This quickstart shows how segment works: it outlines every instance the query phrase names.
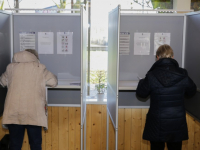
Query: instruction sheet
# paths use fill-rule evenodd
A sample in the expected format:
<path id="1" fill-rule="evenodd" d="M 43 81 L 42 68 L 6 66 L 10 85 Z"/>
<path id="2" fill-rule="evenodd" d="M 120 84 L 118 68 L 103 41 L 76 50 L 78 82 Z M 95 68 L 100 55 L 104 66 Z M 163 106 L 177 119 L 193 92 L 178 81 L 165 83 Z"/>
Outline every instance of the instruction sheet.
<path id="1" fill-rule="evenodd" d="M 57 32 L 57 54 L 72 54 L 73 52 L 73 32 Z"/>
<path id="2" fill-rule="evenodd" d="M 120 32 L 119 47 L 119 54 L 122 55 L 129 55 L 130 51 L 130 46 L 129 48 L 130 42 L 130 32 Z"/>
<path id="3" fill-rule="evenodd" d="M 150 55 L 150 33 L 134 33 L 134 55 Z"/>
<path id="4" fill-rule="evenodd" d="M 54 47 L 52 46 L 54 46 L 53 42 L 54 44 L 54 33 L 52 32 L 38 32 L 38 53 L 41 54 L 53 54 L 54 52 Z"/>
<path id="5" fill-rule="evenodd" d="M 156 55 L 156 52 L 159 47 L 164 44 L 166 44 L 170 45 L 170 33 L 154 33 L 154 55 Z"/>
<path id="6" fill-rule="evenodd" d="M 34 49 L 35 51 L 35 32 L 21 32 L 19 33 L 20 43 L 20 51 L 24 51 L 26 49 Z"/>

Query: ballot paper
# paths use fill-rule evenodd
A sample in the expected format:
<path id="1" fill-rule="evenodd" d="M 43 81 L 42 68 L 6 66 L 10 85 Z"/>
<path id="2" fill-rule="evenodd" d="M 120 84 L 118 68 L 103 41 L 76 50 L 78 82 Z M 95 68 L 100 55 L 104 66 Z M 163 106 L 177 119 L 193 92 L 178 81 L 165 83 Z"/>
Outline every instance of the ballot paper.
<path id="1" fill-rule="evenodd" d="M 35 32 L 21 32 L 19 33 L 20 43 L 20 51 L 23 51 L 27 49 L 34 49 L 35 51 Z"/>
<path id="2" fill-rule="evenodd" d="M 73 32 L 57 32 L 57 54 L 72 54 L 73 52 Z"/>
<path id="3" fill-rule="evenodd" d="M 154 33 L 154 55 L 156 55 L 156 52 L 159 47 L 164 44 L 166 44 L 170 45 L 170 33 Z"/>
<path id="4" fill-rule="evenodd" d="M 150 33 L 134 33 L 134 55 L 150 55 Z"/>
<path id="5" fill-rule="evenodd" d="M 130 46 L 130 32 L 120 32 L 119 48 L 119 54 L 122 55 L 129 55 L 130 51 L 129 44 Z"/>
<path id="6" fill-rule="evenodd" d="M 54 33 L 52 32 L 38 32 L 38 53 L 41 54 L 53 54 L 54 52 L 54 46 L 53 48 L 54 44 Z"/>

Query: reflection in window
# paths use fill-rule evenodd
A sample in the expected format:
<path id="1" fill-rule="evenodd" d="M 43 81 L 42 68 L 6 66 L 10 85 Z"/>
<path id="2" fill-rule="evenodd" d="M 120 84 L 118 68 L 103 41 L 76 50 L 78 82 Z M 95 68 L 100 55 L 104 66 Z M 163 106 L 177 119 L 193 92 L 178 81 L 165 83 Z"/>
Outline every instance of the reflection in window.
<path id="1" fill-rule="evenodd" d="M 173 0 L 151 0 L 153 7 L 153 9 L 173 9 Z"/>
<path id="2" fill-rule="evenodd" d="M 200 0 L 191 0 L 191 9 L 193 9 L 195 11 L 200 11 Z"/>

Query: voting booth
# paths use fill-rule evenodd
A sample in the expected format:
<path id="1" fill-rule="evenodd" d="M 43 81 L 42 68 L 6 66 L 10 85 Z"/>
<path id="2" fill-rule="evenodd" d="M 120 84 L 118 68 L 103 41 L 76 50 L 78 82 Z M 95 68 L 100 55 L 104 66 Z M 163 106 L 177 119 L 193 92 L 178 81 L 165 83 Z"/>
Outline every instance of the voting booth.
<path id="1" fill-rule="evenodd" d="M 12 39 L 11 34 L 11 17 L 10 13 L 6 13 L 2 11 L 0 11 L 0 75 L 5 72 L 7 66 L 11 61 L 11 43 Z M 4 104 L 7 92 L 7 89 L 0 86 L 0 117 L 3 113 Z"/>
<path id="2" fill-rule="evenodd" d="M 136 90 L 139 80 L 144 77 L 156 60 L 156 56 L 155 53 L 159 45 L 166 44 L 170 45 L 174 51 L 174 57 L 179 64 L 179 66 L 187 69 L 190 76 L 198 86 L 200 71 L 198 68 L 199 44 L 198 39 L 200 28 L 200 15 L 197 13 L 182 14 L 174 13 L 155 13 L 147 14 L 149 13 L 137 14 L 130 10 L 121 10 L 120 5 L 118 7 L 112 10 L 109 14 L 108 50 L 108 79 L 107 109 L 108 113 L 107 120 L 109 123 L 109 116 L 115 130 L 115 149 L 117 150 L 118 142 L 118 108 L 149 108 L 150 104 L 150 99 L 141 99 L 136 96 Z M 193 104 L 186 100 L 186 110 L 195 116 L 200 118 L 199 106 L 200 102 L 198 100 L 199 92 L 193 99 Z M 107 122 L 107 132 L 109 129 L 109 125 Z M 107 148 L 109 143 L 107 142 Z"/>
<path id="3" fill-rule="evenodd" d="M 87 14 L 82 5 L 78 13 L 16 13 L 8 14 L 0 13 L 0 38 L 3 38 L 3 46 L 4 47 L 0 46 L 0 55 L 1 59 L 0 68 L 0 73 L 4 72 L 8 63 L 10 63 L 12 58 L 14 54 L 20 51 L 27 49 L 34 49 L 38 52 L 39 56 L 40 63 L 44 64 L 48 70 L 57 76 L 58 80 L 58 86 L 54 88 L 47 87 L 46 99 L 48 103 L 48 106 L 56 106 L 77 107 L 81 107 L 81 149 L 83 149 L 83 127 L 86 130 L 85 122 L 86 118 L 86 107 L 87 83 L 86 79 L 87 67 L 87 31 L 88 25 Z M 87 135 L 85 130 L 84 134 Z M 73 9 L 69 11 L 74 11 Z"/>

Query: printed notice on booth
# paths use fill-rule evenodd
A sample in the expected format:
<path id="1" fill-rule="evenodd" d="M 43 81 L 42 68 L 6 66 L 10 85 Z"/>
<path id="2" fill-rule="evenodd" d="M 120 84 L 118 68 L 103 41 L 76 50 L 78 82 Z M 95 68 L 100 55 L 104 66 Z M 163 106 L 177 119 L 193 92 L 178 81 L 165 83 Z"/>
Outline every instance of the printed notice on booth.
<path id="1" fill-rule="evenodd" d="M 159 47 L 164 44 L 166 44 L 170 45 L 170 33 L 154 33 L 154 55 L 156 55 L 156 52 Z"/>
<path id="2" fill-rule="evenodd" d="M 19 33 L 20 41 L 20 51 L 24 51 L 26 49 L 34 49 L 35 51 L 35 32 L 21 32 Z"/>
<path id="3" fill-rule="evenodd" d="M 134 33 L 134 55 L 150 55 L 150 33 Z"/>
<path id="4" fill-rule="evenodd" d="M 54 43 L 53 45 L 54 41 L 54 33 L 52 32 L 38 32 L 38 53 L 41 54 L 52 54 L 54 53 L 54 49 L 53 49 L 54 47 Z"/>
<path id="5" fill-rule="evenodd" d="M 57 32 L 57 54 L 72 54 L 73 52 L 73 46 L 72 48 L 73 44 L 73 32 Z"/>
<path id="6" fill-rule="evenodd" d="M 129 55 L 130 51 L 129 44 L 130 46 L 129 42 L 130 44 L 130 32 L 120 32 L 119 48 L 119 54 L 122 55 Z"/>

